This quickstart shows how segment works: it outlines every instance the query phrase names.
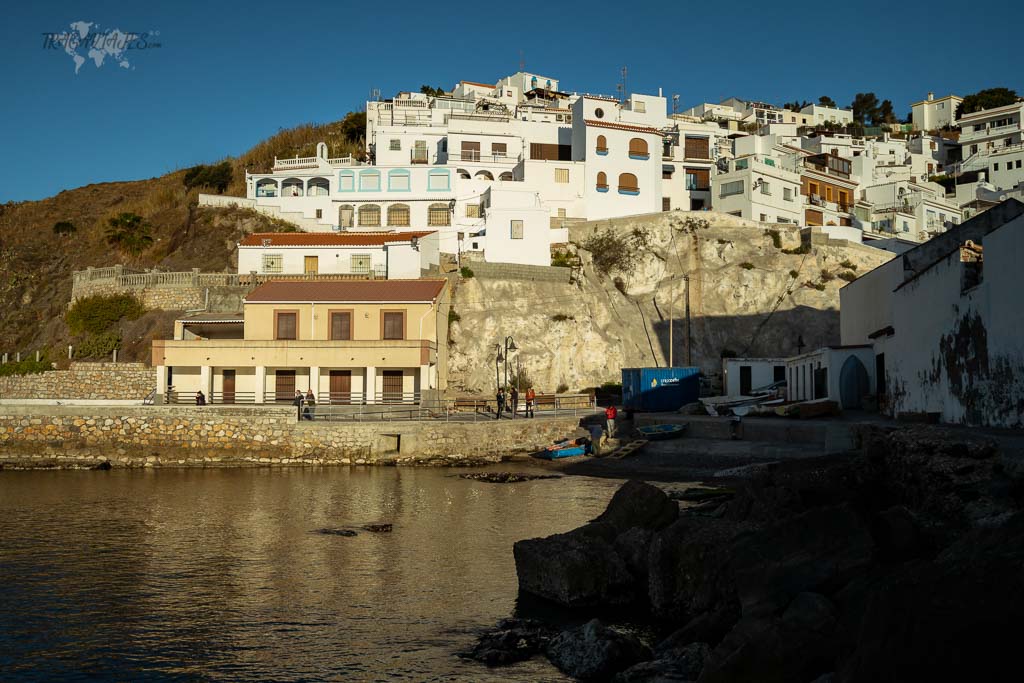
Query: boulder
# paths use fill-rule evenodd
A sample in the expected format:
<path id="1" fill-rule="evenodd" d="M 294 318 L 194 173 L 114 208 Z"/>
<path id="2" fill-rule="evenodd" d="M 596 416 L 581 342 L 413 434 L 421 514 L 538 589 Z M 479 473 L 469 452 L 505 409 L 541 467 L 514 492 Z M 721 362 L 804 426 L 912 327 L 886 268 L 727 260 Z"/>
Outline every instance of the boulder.
<path id="1" fill-rule="evenodd" d="M 595 521 L 610 524 L 620 533 L 635 527 L 656 531 L 664 528 L 673 523 L 679 516 L 678 505 L 662 489 L 642 481 L 632 480 L 624 484 L 613 496 L 606 509 Z"/>
<path id="2" fill-rule="evenodd" d="M 624 559 L 618 554 L 613 544 L 617 535 L 615 527 L 603 522 L 593 522 L 572 531 L 544 538 L 528 539 L 514 543 L 513 549 L 520 590 L 569 607 L 600 606 L 620 606 L 632 603 L 636 598 L 637 584 Z"/>
<path id="3" fill-rule="evenodd" d="M 716 610 L 703 613 L 691 619 L 681 628 L 675 631 L 655 646 L 655 655 L 659 658 L 668 653 L 695 642 L 707 643 L 712 647 L 716 646 L 732 628 L 740 617 L 737 603 L 729 603 Z"/>
<path id="4" fill-rule="evenodd" d="M 696 681 L 700 674 L 712 649 L 705 643 L 692 643 L 680 648 L 659 654 L 656 659 L 639 663 L 619 673 L 613 680 L 617 683 L 655 683 L 683 681 Z"/>
<path id="5" fill-rule="evenodd" d="M 848 504 L 814 509 L 776 523 L 737 539 L 730 549 L 732 573 L 744 617 L 765 617 L 776 613 L 785 607 L 801 592 L 813 591 L 827 594 L 839 589 L 869 564 L 872 558 L 873 541 L 864 524 Z"/>
<path id="6" fill-rule="evenodd" d="M 637 637 L 605 627 L 596 618 L 579 627 L 563 632 L 551 640 L 546 651 L 549 660 L 563 673 L 584 680 L 605 680 L 639 662 L 650 658 L 651 652 Z"/>
<path id="7" fill-rule="evenodd" d="M 524 619 L 508 619 L 499 623 L 496 629 L 482 635 L 472 650 L 459 656 L 475 660 L 490 666 L 501 666 L 528 659 L 534 655 L 544 651 L 554 634 L 551 628 L 537 621 Z"/>
<path id="8" fill-rule="evenodd" d="M 685 515 L 665 530 L 656 534 L 652 540 L 648 561 L 648 594 L 654 616 L 681 624 L 699 614 L 718 609 L 734 600 L 733 582 L 728 567 L 728 544 L 743 528 L 735 523 L 714 518 Z"/>
<path id="9" fill-rule="evenodd" d="M 903 506 L 894 506 L 877 514 L 872 523 L 871 531 L 878 548 L 879 558 L 885 561 L 901 562 L 930 555 L 934 552 L 932 542 L 913 513 Z"/>

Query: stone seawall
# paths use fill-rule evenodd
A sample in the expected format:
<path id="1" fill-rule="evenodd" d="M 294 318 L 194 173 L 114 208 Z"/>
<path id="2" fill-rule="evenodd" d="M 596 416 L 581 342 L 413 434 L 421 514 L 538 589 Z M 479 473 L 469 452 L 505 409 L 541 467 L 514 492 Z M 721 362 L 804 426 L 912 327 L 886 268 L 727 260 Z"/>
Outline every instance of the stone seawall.
<path id="1" fill-rule="evenodd" d="M 498 461 L 506 456 L 530 452 L 558 438 L 573 435 L 580 421 L 574 417 L 506 421 L 454 422 L 430 421 L 346 423 L 298 423 L 291 407 L 244 408 L 240 407 L 149 406 L 111 407 L 87 406 L 47 406 L 44 411 L 38 407 L 0 405 L 0 467 L 86 467 L 105 462 L 117 467 L 288 464 L 411 464 L 437 462 Z"/>
<path id="2" fill-rule="evenodd" d="M 0 377 L 0 399 L 22 399 L 115 400 L 143 400 L 157 386 L 153 370 L 141 363 L 115 363 L 77 362 L 71 364 L 70 370 L 58 370 L 35 374 Z"/>

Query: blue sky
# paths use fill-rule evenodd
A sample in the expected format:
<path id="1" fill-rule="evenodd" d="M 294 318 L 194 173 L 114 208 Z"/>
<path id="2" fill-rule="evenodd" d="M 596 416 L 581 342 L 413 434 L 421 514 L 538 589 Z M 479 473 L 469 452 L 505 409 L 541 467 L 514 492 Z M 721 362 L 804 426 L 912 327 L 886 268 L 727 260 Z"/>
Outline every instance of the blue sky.
<path id="1" fill-rule="evenodd" d="M 1018 43 L 1024 4 L 995 0 L 978 13 L 918 0 L 875 6 L 845 3 L 841 9 L 827 9 L 819 2 L 606 2 L 574 2 L 460 3 L 318 1 L 290 2 L 48 2 L 9 3 L 0 22 L 0 121 L 3 133 L 0 202 L 37 199 L 93 182 L 144 178 L 239 153 L 278 130 L 305 122 L 334 120 L 363 106 L 372 87 L 387 95 L 427 83 L 449 88 L 460 79 L 491 82 L 518 70 L 521 49 L 527 70 L 560 78 L 563 90 L 614 93 L 621 65 L 628 66 L 630 91 L 679 95 L 683 107 L 732 96 L 778 103 L 827 95 L 846 106 L 858 90 L 891 99 L 900 118 L 928 92 L 965 94 L 1001 85 L 1022 91 Z M 43 50 L 43 33 L 61 32 L 78 19 L 128 31 L 159 31 L 160 47 L 128 53 L 133 70 L 87 62 L 76 76 L 72 59 L 60 50 Z"/>

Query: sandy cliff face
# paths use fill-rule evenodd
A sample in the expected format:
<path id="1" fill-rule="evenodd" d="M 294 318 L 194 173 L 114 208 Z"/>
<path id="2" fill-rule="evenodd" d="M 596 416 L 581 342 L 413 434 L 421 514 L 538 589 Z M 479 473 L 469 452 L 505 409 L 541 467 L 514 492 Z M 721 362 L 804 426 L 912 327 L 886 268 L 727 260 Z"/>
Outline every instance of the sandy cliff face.
<path id="1" fill-rule="evenodd" d="M 674 212 L 581 224 L 571 231 L 582 264 L 573 284 L 472 278 L 458 282 L 452 306 L 461 319 L 451 325 L 450 383 L 453 389 L 488 393 L 494 389 L 496 345 L 511 334 L 521 351 L 514 355 L 538 388 L 548 392 L 563 384 L 574 390 L 619 380 L 621 367 L 668 365 L 670 307 L 674 365 L 686 365 L 685 285 L 681 276 L 690 275 L 691 359 L 708 376 L 720 374 L 723 351 L 745 356 L 782 356 L 796 354 L 799 337 L 807 350 L 839 342 L 839 288 L 846 283 L 841 273 L 862 274 L 892 258 L 890 253 L 857 245 L 817 243 L 799 254 L 801 242 L 798 229 L 779 226 L 777 238 L 756 224 L 715 214 Z M 601 272 L 590 253 L 580 247 L 593 235 L 608 230 L 630 233 L 641 228 L 647 237 L 631 272 Z M 688 217 L 709 220 L 708 227 L 695 227 Z"/>

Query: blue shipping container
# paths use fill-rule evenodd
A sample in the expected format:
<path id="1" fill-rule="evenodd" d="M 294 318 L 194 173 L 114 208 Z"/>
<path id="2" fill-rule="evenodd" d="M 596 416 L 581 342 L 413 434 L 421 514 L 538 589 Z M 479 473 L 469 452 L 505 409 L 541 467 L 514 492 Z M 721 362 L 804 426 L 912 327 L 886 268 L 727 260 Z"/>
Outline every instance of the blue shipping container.
<path id="1" fill-rule="evenodd" d="M 625 368 L 621 369 L 623 406 L 627 410 L 642 412 L 669 412 L 678 410 L 683 405 L 697 401 L 699 397 L 699 378 L 700 372 L 698 367 L 673 367 L 669 368 Z"/>

